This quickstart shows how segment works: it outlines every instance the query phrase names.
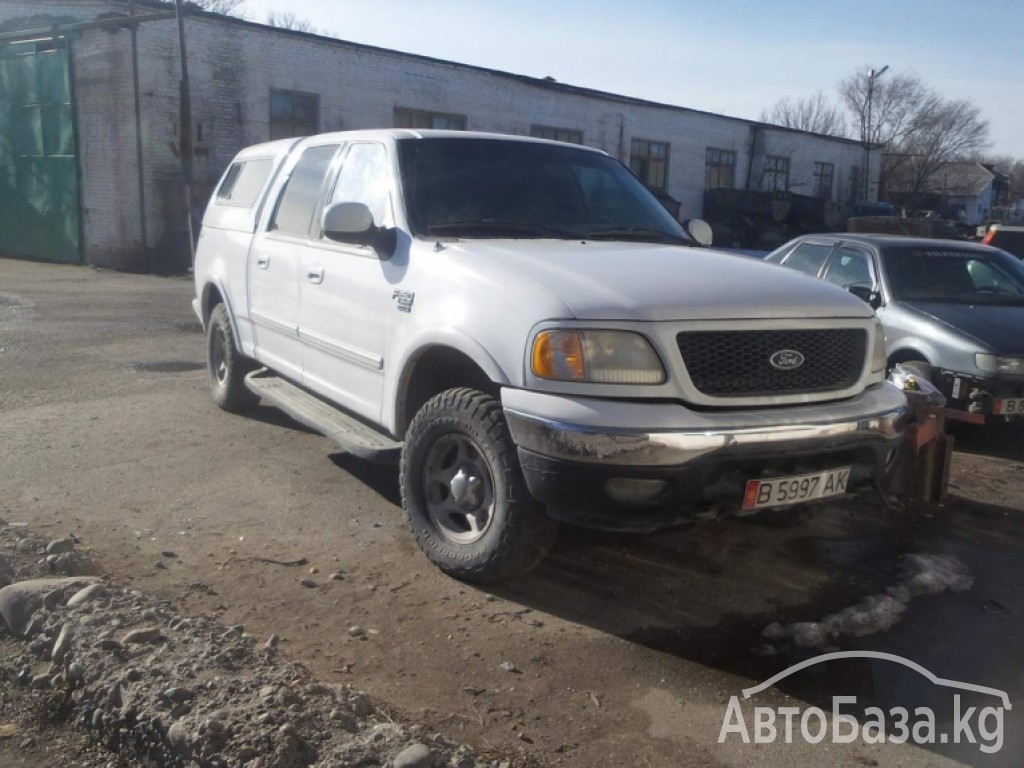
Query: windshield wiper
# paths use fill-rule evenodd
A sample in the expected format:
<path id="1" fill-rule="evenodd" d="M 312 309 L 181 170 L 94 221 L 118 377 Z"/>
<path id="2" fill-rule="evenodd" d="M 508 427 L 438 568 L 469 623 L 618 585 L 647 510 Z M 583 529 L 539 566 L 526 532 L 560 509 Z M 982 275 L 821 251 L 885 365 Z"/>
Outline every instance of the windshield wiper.
<path id="1" fill-rule="evenodd" d="M 537 223 L 491 219 L 480 219 L 457 222 L 447 222 L 430 225 L 428 231 L 430 235 L 461 234 L 468 232 L 481 232 L 492 234 L 496 231 L 512 233 L 520 235 L 532 235 L 538 237 L 552 237 L 560 239 L 582 239 L 579 233 L 551 227 Z"/>
<path id="2" fill-rule="evenodd" d="M 637 227 L 620 227 L 593 231 L 585 234 L 583 239 L 604 240 L 618 240 L 648 242 L 657 242 L 689 245 L 693 244 L 685 239 L 659 230 Z"/>

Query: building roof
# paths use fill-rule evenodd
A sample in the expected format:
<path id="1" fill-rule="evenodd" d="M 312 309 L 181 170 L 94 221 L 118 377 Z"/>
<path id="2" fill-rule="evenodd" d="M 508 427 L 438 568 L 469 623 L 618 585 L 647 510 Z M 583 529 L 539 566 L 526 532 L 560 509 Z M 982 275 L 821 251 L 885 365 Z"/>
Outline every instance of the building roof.
<path id="1" fill-rule="evenodd" d="M 982 194 L 989 185 L 1000 175 L 981 163 L 977 162 L 964 161 L 945 164 L 925 182 L 922 192 L 938 194 L 945 196 L 960 197 L 975 197 Z"/>

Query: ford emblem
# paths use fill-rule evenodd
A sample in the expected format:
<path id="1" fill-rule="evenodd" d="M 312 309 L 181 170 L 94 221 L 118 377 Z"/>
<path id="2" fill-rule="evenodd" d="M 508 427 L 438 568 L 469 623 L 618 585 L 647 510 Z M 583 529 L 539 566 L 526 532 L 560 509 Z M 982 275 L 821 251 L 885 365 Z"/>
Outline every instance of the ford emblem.
<path id="1" fill-rule="evenodd" d="M 805 361 L 804 355 L 800 351 L 786 349 L 778 351 L 771 355 L 769 359 L 770 364 L 776 369 L 786 371 L 794 370 L 802 366 Z"/>

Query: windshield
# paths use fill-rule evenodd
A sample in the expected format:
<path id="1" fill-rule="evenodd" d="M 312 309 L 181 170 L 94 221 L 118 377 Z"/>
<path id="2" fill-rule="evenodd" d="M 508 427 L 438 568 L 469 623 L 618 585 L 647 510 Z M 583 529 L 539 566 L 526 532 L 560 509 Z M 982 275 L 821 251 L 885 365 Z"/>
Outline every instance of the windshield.
<path id="1" fill-rule="evenodd" d="M 693 241 L 654 196 L 621 164 L 605 155 L 583 149 L 533 142 L 464 138 L 399 139 L 399 158 L 407 212 L 413 235 L 426 238 L 531 238 L 623 240 L 693 245 Z"/>
<path id="2" fill-rule="evenodd" d="M 985 253 L 952 247 L 901 247 L 886 249 L 884 260 L 891 291 L 894 299 L 979 304 L 1024 304 L 1024 268 L 1019 261 L 1005 253 Z"/>

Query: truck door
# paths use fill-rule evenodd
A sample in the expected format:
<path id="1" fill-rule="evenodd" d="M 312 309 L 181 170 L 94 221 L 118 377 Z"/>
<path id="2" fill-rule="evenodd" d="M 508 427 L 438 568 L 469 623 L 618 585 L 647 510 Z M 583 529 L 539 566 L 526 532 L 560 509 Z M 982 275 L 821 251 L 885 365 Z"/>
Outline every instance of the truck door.
<path id="1" fill-rule="evenodd" d="M 257 234 L 251 250 L 249 267 L 250 313 L 254 329 L 257 359 L 281 374 L 299 381 L 302 375 L 302 357 L 299 336 L 299 290 L 305 277 L 302 273 L 302 250 L 308 243 L 314 212 L 320 200 L 325 179 L 339 143 L 305 147 L 284 180 L 270 194 L 275 196 Z"/>
<path id="2" fill-rule="evenodd" d="M 300 334 L 303 352 L 303 380 L 306 385 L 368 418 L 379 418 L 381 412 L 385 361 L 384 356 L 387 321 L 396 311 L 392 296 L 400 268 L 391 262 L 381 260 L 373 247 L 342 244 L 323 238 L 318 221 L 314 223 L 312 243 L 304 251 L 303 278 L 300 290 Z M 336 165 L 336 183 L 325 192 L 323 208 L 335 202 L 360 202 L 368 206 L 377 225 L 394 226 L 390 200 L 393 190 L 386 146 L 377 142 L 353 142 L 344 149 Z"/>

